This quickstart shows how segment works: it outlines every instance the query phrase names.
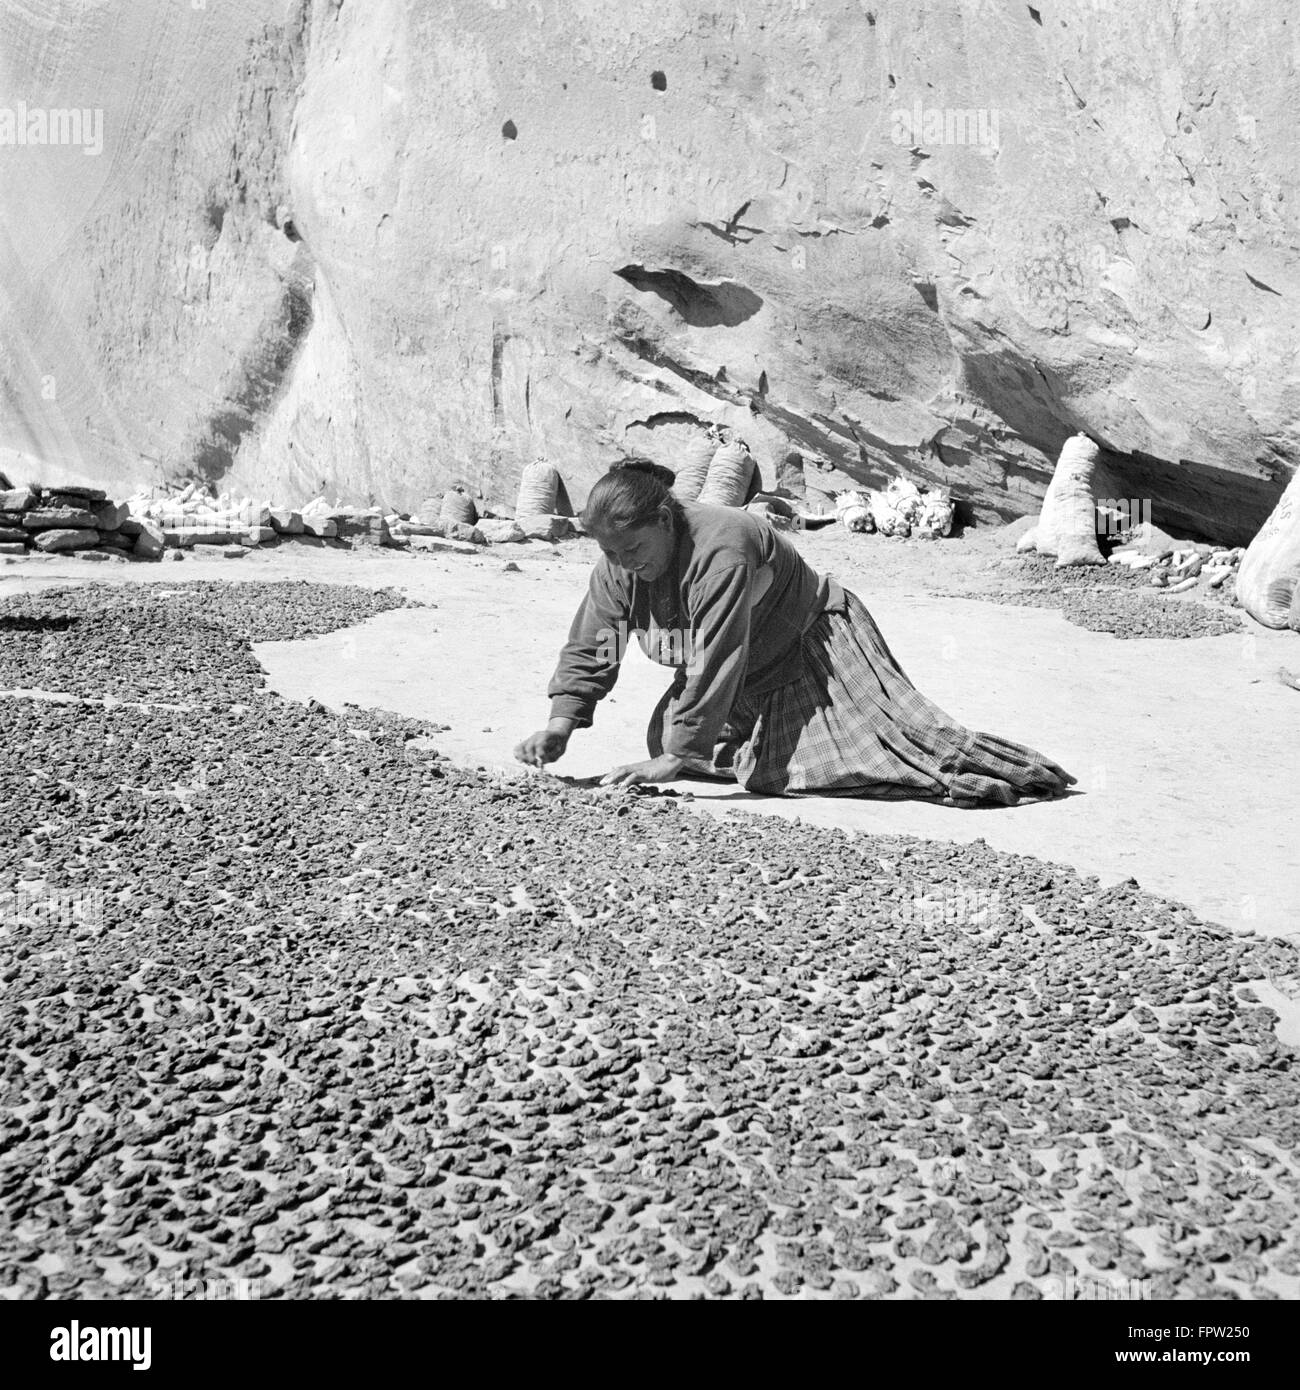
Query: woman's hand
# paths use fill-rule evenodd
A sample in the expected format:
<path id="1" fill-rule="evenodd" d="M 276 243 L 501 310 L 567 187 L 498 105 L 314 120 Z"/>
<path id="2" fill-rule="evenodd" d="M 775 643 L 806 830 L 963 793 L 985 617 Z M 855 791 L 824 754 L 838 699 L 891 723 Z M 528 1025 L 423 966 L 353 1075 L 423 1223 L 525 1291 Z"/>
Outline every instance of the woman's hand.
<path id="1" fill-rule="evenodd" d="M 664 754 L 648 760 L 615 768 L 601 779 L 600 786 L 644 784 L 672 781 L 678 776 L 683 766 L 683 760 L 672 755 Z"/>
<path id="2" fill-rule="evenodd" d="M 561 758 L 566 750 L 572 728 L 549 727 L 531 735 L 515 747 L 514 755 L 518 761 L 540 768 Z"/>

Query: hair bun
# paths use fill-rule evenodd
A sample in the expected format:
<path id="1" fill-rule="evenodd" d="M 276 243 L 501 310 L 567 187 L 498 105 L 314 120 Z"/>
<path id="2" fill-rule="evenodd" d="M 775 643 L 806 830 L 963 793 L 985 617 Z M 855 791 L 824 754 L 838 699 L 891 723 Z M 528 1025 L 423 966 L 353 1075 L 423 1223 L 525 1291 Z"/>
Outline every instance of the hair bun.
<path id="1" fill-rule="evenodd" d="M 675 472 L 649 459 L 638 456 L 631 456 L 615 462 L 608 471 L 630 470 L 653 477 L 667 488 L 671 489 L 676 479 Z"/>
<path id="2" fill-rule="evenodd" d="M 675 526 L 681 517 L 680 504 L 671 489 L 676 477 L 671 470 L 643 456 L 631 455 L 617 460 L 593 486 L 582 511 L 582 526 L 590 534 L 602 532 L 618 533 L 648 526 L 656 522 L 665 506 L 672 512 Z"/>

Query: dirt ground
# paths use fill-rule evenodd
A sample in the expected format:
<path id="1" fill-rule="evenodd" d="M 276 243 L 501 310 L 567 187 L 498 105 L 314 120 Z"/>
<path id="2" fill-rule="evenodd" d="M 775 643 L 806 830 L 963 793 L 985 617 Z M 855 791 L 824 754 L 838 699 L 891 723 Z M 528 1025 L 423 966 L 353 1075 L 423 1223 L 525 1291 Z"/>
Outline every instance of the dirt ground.
<path id="1" fill-rule="evenodd" d="M 1287 771 L 1300 696 L 1275 678 L 1278 667 L 1300 665 L 1296 634 L 1266 630 L 1245 617 L 1241 634 L 1185 640 L 1123 640 L 1072 625 L 1055 610 L 935 596 L 931 591 L 1003 584 L 1018 562 L 993 532 L 933 543 L 851 535 L 835 527 L 796 538 L 812 565 L 833 573 L 865 601 L 913 684 L 959 721 L 1033 746 L 1074 773 L 1079 784 L 1064 801 L 973 811 L 914 802 L 758 797 L 713 783 L 681 783 L 702 813 L 754 812 L 869 833 L 910 834 L 962 844 L 982 837 L 993 848 L 1064 863 L 1107 884 L 1133 877 L 1146 889 L 1185 903 L 1209 922 L 1276 936 L 1300 931 L 1300 782 Z M 293 699 L 374 706 L 446 724 L 438 746 L 458 763 L 544 777 L 513 762 L 513 745 L 547 720 L 546 685 L 597 551 L 584 541 L 495 547 L 476 555 L 283 547 L 252 552 L 240 561 L 189 558 L 178 564 L 91 567 L 74 559 L 17 562 L 0 570 L 0 595 L 70 580 L 167 584 L 217 577 L 233 580 L 303 579 L 394 586 L 431 607 L 387 612 L 359 626 L 305 641 L 260 644 L 256 650 L 275 690 Z M 669 676 L 633 648 L 614 693 L 602 704 L 595 728 L 577 733 L 555 773 L 583 778 L 644 756 L 644 722 Z M 1281 1037 L 1300 1041 L 1298 1006 L 1261 984 L 1260 1000 L 1282 1013 Z"/>
<path id="2" fill-rule="evenodd" d="M 99 768 L 99 745 L 120 739 L 139 749 L 143 732 L 160 759 L 171 771 L 194 764 L 199 748 L 217 747 L 222 762 L 249 757 L 239 739 L 252 740 L 263 760 L 245 777 L 220 768 L 209 789 L 206 776 L 200 785 L 214 798 L 207 812 L 195 813 L 208 832 L 230 837 L 239 826 L 263 825 L 277 814 L 292 813 L 291 832 L 257 845 L 256 873 L 307 910 L 303 892 L 289 883 L 311 882 L 328 903 L 309 930 L 339 946 L 324 957 L 298 949 L 299 935 L 260 939 L 253 946 L 216 911 L 201 876 L 174 883 L 160 861 L 138 872 L 139 903 L 171 884 L 187 912 L 199 901 L 202 919 L 185 939 L 205 962 L 205 974 L 187 970 L 175 975 L 188 1020 L 200 994 L 189 997 L 190 982 L 202 979 L 222 1017 L 247 1005 L 258 1028 L 278 1017 L 276 999 L 311 1000 L 311 1008 L 329 1011 L 346 996 L 348 1027 L 379 1030 L 384 1039 L 401 1031 L 392 1009 L 405 1009 L 408 990 L 423 988 L 416 974 L 432 980 L 438 1000 L 464 998 L 464 1014 L 438 1013 L 432 1020 L 416 1021 L 423 1038 L 430 1028 L 438 1033 L 439 1048 L 454 1049 L 458 1062 L 477 1057 L 476 1067 L 487 1057 L 477 1033 L 479 1008 L 491 1012 L 492 1027 L 505 1027 L 498 1005 L 504 998 L 525 1002 L 531 1027 L 537 1007 L 555 1008 L 555 1037 L 538 1031 L 516 1040 L 532 1061 L 510 1073 L 531 1086 L 551 1085 L 548 1068 L 584 1065 L 589 1053 L 598 1066 L 612 1065 L 605 1054 L 622 1057 L 608 1032 L 615 1025 L 635 1033 L 640 1018 L 658 1057 L 680 1045 L 658 1036 L 667 1000 L 699 1010 L 697 1033 L 688 1033 L 704 1051 L 681 1062 L 686 1080 L 665 1069 L 659 1083 L 676 1123 L 696 1125 L 696 1103 L 715 1102 L 696 1087 L 696 1060 L 703 1066 L 700 1077 L 712 1076 L 706 1021 L 715 1023 L 729 970 L 767 981 L 784 1002 L 769 1000 L 768 983 L 741 1001 L 750 1010 L 759 996 L 794 1050 L 782 1055 L 781 1067 L 801 1067 L 818 1076 L 824 1002 L 835 1000 L 835 1017 L 874 1037 L 885 1028 L 898 1028 L 878 1047 L 862 1055 L 891 1060 L 920 1056 L 916 1048 L 934 1046 L 937 1059 L 952 1040 L 954 1027 L 1004 1033 L 1017 1048 L 1040 1047 L 1047 1051 L 1018 1059 L 1034 1079 L 1027 1118 L 1012 1105 L 1005 1113 L 1022 1130 L 1043 1121 L 1048 1131 L 1031 1139 L 1034 1148 L 1045 1151 L 1059 1138 L 1052 1125 L 1082 1125 L 1099 1136 L 1083 1143 L 1062 1131 L 1059 1171 L 1046 1175 L 1044 1165 L 1026 1149 L 1024 1173 L 1045 1177 L 1047 1188 L 1035 1183 L 1035 1201 L 1062 1213 L 1059 1231 L 1047 1211 L 1026 1209 L 996 1239 L 985 1222 L 985 1265 L 968 1268 L 970 1250 L 941 1244 L 939 1224 L 929 1237 L 918 1227 L 927 1195 L 950 1194 L 967 1179 L 976 1185 L 997 1178 L 997 1168 L 971 1158 L 954 1167 L 936 1156 L 948 1128 L 971 1122 L 973 1143 L 979 1130 L 975 1116 L 959 1110 L 924 1116 L 945 1129 L 928 1142 L 908 1129 L 926 1168 L 909 1165 L 907 1182 L 890 1175 L 879 1193 L 894 1192 L 886 1209 L 900 1239 L 883 1258 L 888 1268 L 863 1276 L 868 1292 L 900 1292 L 903 1297 L 944 1292 L 935 1284 L 935 1260 L 963 1265 L 952 1277 L 974 1297 L 1066 1296 L 1077 1268 L 1062 1250 L 1098 1238 L 1088 1267 L 1109 1269 L 1116 1258 L 1127 1261 L 1121 1271 L 1152 1269 L 1160 1287 L 1182 1291 L 1157 1296 L 1202 1296 L 1211 1285 L 1223 1291 L 1252 1287 L 1267 1274 L 1259 1296 L 1293 1296 L 1294 1254 L 1274 1249 L 1274 1269 L 1245 1256 L 1217 1266 L 1217 1276 L 1204 1262 L 1221 1262 L 1240 1250 L 1250 1233 L 1244 1215 L 1222 1241 L 1209 1238 L 1184 1251 L 1174 1226 L 1161 1235 L 1157 1212 L 1146 1205 L 1147 1179 L 1162 1191 L 1176 1165 L 1177 1183 L 1198 1182 L 1195 1155 L 1209 1156 L 1196 1191 L 1177 1188 L 1198 1226 L 1225 1213 L 1237 1199 L 1267 1195 L 1276 1190 L 1265 1180 L 1270 1172 L 1282 1190 L 1291 1172 L 1289 1156 L 1270 1147 L 1273 1133 L 1287 1139 L 1276 1119 L 1295 1114 L 1282 1071 L 1268 1070 L 1264 1062 L 1277 1052 L 1270 1031 L 1285 1044 L 1300 1044 L 1300 979 L 1289 967 L 1273 969 L 1250 937 L 1235 942 L 1221 936 L 1207 957 L 1187 940 L 1172 966 L 1162 943 L 1184 929 L 1166 924 L 1150 939 L 1112 929 L 1104 906 L 1092 941 L 1076 939 L 1067 933 L 1048 942 L 1059 961 L 1075 961 L 1063 975 L 1045 968 L 1039 933 L 1051 933 L 1025 903 L 995 939 L 976 932 L 977 947 L 960 930 L 936 943 L 936 933 L 951 933 L 946 924 L 881 928 L 881 938 L 903 941 L 911 930 L 926 950 L 977 949 L 978 972 L 956 957 L 947 963 L 976 995 L 946 987 L 946 977 L 938 977 L 932 1022 L 938 1041 L 909 1031 L 914 1021 L 906 1007 L 868 1018 L 871 989 L 861 998 L 862 964 L 853 965 L 829 983 L 812 979 L 801 963 L 837 922 L 842 931 L 836 939 L 870 956 L 881 948 L 871 932 L 873 893 L 887 892 L 895 860 L 877 859 L 883 877 L 861 878 L 858 846 L 823 838 L 816 863 L 784 866 L 815 875 L 799 887 L 799 898 L 781 896 L 785 885 L 760 864 L 762 884 L 753 883 L 753 862 L 739 843 L 756 825 L 754 814 L 888 837 L 916 836 L 939 843 L 940 858 L 950 855 L 945 843 L 985 842 L 988 847 L 962 852 L 968 875 L 994 882 L 1006 869 L 997 864 L 994 850 L 1055 862 L 1100 879 L 1102 892 L 1133 878 L 1149 891 L 1188 905 L 1204 919 L 1232 929 L 1293 936 L 1300 925 L 1300 875 L 1292 836 L 1300 788 L 1287 776 L 1288 715 L 1295 718 L 1296 692 L 1274 679 L 1278 666 L 1298 665 L 1294 633 L 1272 633 L 1248 624 L 1235 635 L 1190 640 L 1122 640 L 1069 624 L 1057 610 L 947 597 L 936 591 L 1004 588 L 1021 569 L 994 535 L 944 543 L 902 543 L 835 532 L 798 537 L 811 562 L 834 573 L 865 599 L 910 678 L 952 717 L 1030 744 L 1073 771 L 1080 781 L 1072 796 L 1052 803 L 974 812 L 927 804 L 820 798 L 768 799 L 697 781 L 678 785 L 694 795 L 690 802 L 650 802 L 635 809 L 638 826 L 631 834 L 614 829 L 620 810 L 558 788 L 551 773 L 542 773 L 513 763 L 513 744 L 546 720 L 546 683 L 586 578 L 595 549 L 585 541 L 554 547 L 540 543 L 469 553 L 405 554 L 391 551 L 345 551 L 319 547 L 255 551 L 236 561 L 188 558 L 179 563 L 93 566 L 83 560 L 25 560 L 0 568 L 0 597 L 65 584 L 146 582 L 154 593 L 198 580 L 311 581 L 397 589 L 413 601 L 428 606 L 391 609 L 325 636 L 256 643 L 252 649 L 272 688 L 288 700 L 321 702 L 345 714 L 337 725 L 321 712 L 286 713 L 275 700 L 254 715 L 246 703 L 204 705 L 202 691 L 221 690 L 223 680 L 257 686 L 261 674 L 239 642 L 198 635 L 208 605 L 215 634 L 221 632 L 218 610 L 234 599 L 246 609 L 249 600 L 214 585 L 191 596 L 190 618 L 179 605 L 170 608 L 174 630 L 158 636 L 156 620 L 143 614 L 131 699 L 175 699 L 177 683 L 198 693 L 196 708 L 159 703 L 145 722 L 119 706 L 82 705 L 73 741 L 79 740 L 92 768 Z M 699 898 L 714 897 L 713 914 L 675 927 L 678 898 L 645 909 L 635 942 L 622 944 L 621 930 L 631 940 L 622 903 L 606 903 L 605 894 L 587 903 L 603 939 L 619 945 L 621 957 L 599 955 L 599 967 L 548 956 L 534 947 L 534 931 L 515 911 L 539 910 L 528 895 L 528 871 L 549 861 L 546 852 L 527 849 L 558 814 L 569 818 L 563 832 L 565 865 L 577 877 L 605 853 L 601 874 L 648 877 L 656 889 L 685 866 Z M 394 980 L 375 972 L 388 959 L 388 903 L 376 884 L 385 884 L 394 909 L 408 901 L 402 864 L 449 877 L 461 876 L 460 908 L 493 913 L 492 920 L 475 924 L 466 939 L 485 950 L 500 932 L 524 942 L 526 972 L 517 978 L 502 964 L 500 975 L 469 968 L 453 948 L 455 980 L 424 967 Z M 518 1252 L 494 1264 L 485 1254 L 469 1269 L 443 1269 L 446 1220 L 420 1235 L 418 1243 L 401 1242 L 400 1269 L 395 1271 L 404 1289 L 419 1296 L 459 1286 L 445 1282 L 473 1272 L 504 1296 L 560 1296 L 555 1280 L 539 1282 L 553 1257 L 572 1272 L 582 1260 L 596 1260 L 593 1277 L 604 1280 L 609 1271 L 599 1259 L 618 1254 L 641 1229 L 657 1240 L 678 1218 L 676 1189 L 654 1187 L 642 1227 L 633 1204 L 619 1208 L 608 1233 L 586 1237 L 580 1251 L 571 1250 L 574 1237 L 561 1232 L 556 1250 L 531 1251 L 524 1271 Z M 336 1276 L 347 1288 L 374 1276 L 379 1292 L 367 1296 L 391 1296 L 394 1248 L 384 1244 L 380 1218 L 387 1210 L 377 1199 L 364 1209 L 347 1208 L 344 1236 L 368 1241 L 364 1260 L 343 1270 L 342 1259 L 312 1253 L 320 1243 L 341 1237 L 329 1218 L 330 1194 L 283 1221 L 258 1208 L 260 1244 L 246 1262 L 227 1263 L 234 1276 L 268 1280 L 282 1296 L 314 1296 Z M 147 1276 L 155 1281 L 182 1276 L 189 1267 L 177 1251 L 95 1256 L 104 1276 L 79 1259 L 129 1235 L 115 1208 L 105 1229 L 70 1231 L 63 1218 L 31 1215 L 10 1246 L 25 1270 L 23 1289 L 45 1280 L 66 1293 L 92 1275 L 97 1288 Z M 558 775 L 584 777 L 644 756 L 643 724 L 669 675 L 634 651 L 613 696 L 602 707 L 597 727 L 575 737 L 571 752 L 556 768 Z M 344 705 L 391 711 L 448 726 L 430 741 L 464 767 L 484 767 L 535 787 L 500 786 L 500 779 L 462 778 L 459 792 L 445 791 L 459 774 L 443 773 L 442 794 L 413 793 L 411 778 L 422 774 L 405 749 L 373 744 L 365 715 Z M 607 1160 L 635 1169 L 642 1152 L 625 1136 L 613 1148 L 581 1146 L 596 1143 L 570 1114 L 570 1098 L 557 1092 L 555 1115 L 528 1123 L 528 1135 L 516 1134 L 507 1115 L 498 1125 L 530 1163 L 539 1144 L 551 1143 L 565 1174 L 585 1173 L 590 1158 L 595 1183 L 607 1182 Z M 93 639 L 35 665 L 12 664 L 9 684 L 85 694 L 119 675 L 114 662 L 129 659 L 131 637 L 115 640 L 110 616 L 94 626 Z M 259 1168 L 222 1170 L 222 1182 L 258 1194 L 268 1183 L 273 1196 L 279 1185 L 300 1183 L 302 1162 L 315 1172 L 326 1162 L 342 1172 L 356 1161 L 354 1145 L 329 1132 L 339 1149 L 323 1150 L 327 1129 L 308 1128 L 304 1154 L 280 1150 L 281 1140 L 248 1162 L 276 1166 L 264 1185 L 255 1176 Z M 1142 1108 L 1149 1102 L 1171 1144 L 1150 1140 L 1151 1119 L 1139 1115 L 1124 1122 L 1139 1127 L 1131 1134 L 1115 1114 L 1115 1133 L 1086 1106 L 1067 1116 L 1048 1117 L 1041 1109 L 1065 1082 L 1038 1080 L 1055 1075 L 1062 1030 L 1077 1029 L 1063 1051 L 1077 1063 L 1080 1046 L 1096 1059 L 1069 1083 L 1075 1101 L 1094 1093 L 1113 1108 L 1118 1093 Z M 749 1257 L 736 1251 L 737 1277 L 758 1279 L 757 1286 L 795 1297 L 807 1274 L 815 1291 L 825 1291 L 831 1277 L 819 1266 L 797 1274 L 782 1263 L 791 1251 L 781 1241 L 795 1233 L 793 1218 L 780 1218 Z M 285 1124 L 280 1107 L 240 1089 L 238 1055 L 228 1073 L 223 1062 L 208 1080 L 237 1097 L 231 1138 L 212 1138 L 222 1156 L 254 1122 Z M 29 951 L 23 987 L 42 1000 L 52 1029 L 62 1007 L 63 993 L 48 997 L 49 962 L 68 949 L 57 924 L 35 922 L 37 946 L 48 936 L 48 950 Z M 1162 1001 L 1160 1014 L 1138 1009 L 1134 1022 L 1148 1031 L 1169 1027 L 1160 1053 L 1146 1032 L 1111 1038 L 1110 1014 L 1124 1018 L 1132 1001 L 1118 992 L 1117 976 L 1147 972 L 1150 998 Z M 377 1083 L 366 1073 L 361 1094 L 336 1071 L 328 1046 L 318 1054 L 294 1032 L 294 1063 L 324 1068 L 332 1098 L 351 1112 L 366 1109 Z M 1131 1182 L 1140 1210 L 1112 1215 L 1117 1233 L 1112 1241 L 1091 1209 L 1103 1187 L 1090 1185 L 1072 1199 L 1068 1194 L 1114 1170 Z M 225 993 L 206 953 L 251 951 L 261 973 L 252 983 L 270 992 L 265 1000 Z M 479 1119 L 488 1093 L 512 1096 L 508 1085 L 497 1086 L 496 1073 L 474 1072 L 479 1081 L 446 1080 L 444 1101 L 455 1102 L 447 1123 L 460 1123 L 463 1105 Z M 13 748 L 63 749 L 58 716 L 35 714 L 37 701 L 14 700 L 25 723 L 16 723 Z M 742 1114 L 726 1135 L 711 1130 L 703 1162 L 731 1162 L 721 1149 L 754 1147 L 766 1155 L 775 1142 L 770 1135 L 745 1136 L 749 1121 Z M 147 983 L 139 975 L 118 979 L 122 999 L 109 1003 L 127 1010 L 136 992 L 152 1008 L 172 986 L 165 972 Z M 146 1232 L 148 1242 L 190 1241 L 192 1202 L 204 1197 L 175 1188 L 174 1230 Z M 475 1183 L 458 1183 L 447 1191 L 470 1215 L 456 1216 L 458 1237 L 477 1250 Z M 1003 1028 L 1010 1006 L 998 991 L 1035 979 L 1051 995 L 1055 1011 L 1048 1013 L 1037 995 L 1016 1006 L 1014 1028 Z M 879 1090 L 881 1113 L 895 1129 L 902 1126 L 918 1101 L 911 1091 Z M 526 880 L 511 889 L 513 906 L 492 905 L 498 853 L 515 856 L 504 883 L 517 873 Z M 708 826 L 710 834 L 659 838 L 644 823 L 676 810 L 672 825 Z M 131 916 L 127 941 L 138 952 L 138 940 L 167 915 L 160 905 Z M 460 853 L 499 818 L 502 842 L 481 864 L 477 855 Z M 112 931 L 92 948 L 105 951 L 92 967 L 112 980 L 122 976 L 112 958 L 121 943 Z M 934 855 L 935 847 L 883 838 L 862 851 Z M 197 1103 L 192 1092 L 168 1092 L 144 1113 L 164 1117 L 172 1105 Z M 395 1097 L 414 1075 L 394 1051 L 393 1071 L 384 1083 Z M 957 1061 L 949 1078 L 956 1101 L 968 1105 L 970 1081 Z M 668 1125 L 650 1125 L 645 1152 L 682 1136 Z M 158 1162 L 188 1176 L 190 1162 L 181 1149 L 158 1151 Z M 630 1251 L 633 1267 L 610 1286 L 642 1290 L 638 1250 Z M 215 1011 L 207 1025 L 215 1052 L 225 1058 L 225 1027 Z M 268 722 L 245 735 L 222 724 L 236 713 Z M 752 1093 L 783 1110 L 790 1100 L 772 1101 L 767 1070 L 753 1080 Z M 704 1277 L 683 1265 L 675 1296 L 686 1296 Z M 403 815 L 380 810 L 377 825 L 370 807 L 394 790 Z M 280 920 L 276 896 L 258 884 L 256 903 L 266 903 L 267 920 Z M 766 1220 L 768 1197 L 747 1189 L 739 1195 Z M 1230 1048 L 1245 1045 L 1259 1074 L 1237 1075 L 1241 1059 Z M 418 853 L 389 841 L 405 838 L 424 817 Z M 30 836 L 33 872 L 49 850 L 38 833 Z M 801 854 L 818 836 L 779 832 Z M 577 1187 L 569 1194 L 570 1216 L 580 1221 L 586 1208 Z M 347 762 L 348 750 L 367 748 L 364 776 Z M 331 745 L 305 725 L 329 723 L 338 735 Z M 263 625 L 263 633 L 312 631 L 312 625 Z M 94 829 L 88 808 L 73 826 L 74 838 Z M 743 900 L 751 909 L 743 918 L 716 916 Z M 293 605 L 281 592 L 258 616 L 275 618 L 276 604 Z M 736 1108 L 730 1092 L 715 1099 L 719 1110 L 731 1115 Z M 588 920 L 561 894 L 573 914 L 570 925 L 584 930 Z M 1110 895 L 1118 916 L 1129 891 L 1121 886 Z M 1218 975 L 1246 987 L 1229 999 Z M 195 1254 L 226 1270 L 221 1251 Z M 1207 1002 L 1204 1018 L 1181 1007 L 1186 1002 Z M 851 1039 L 835 1043 L 854 1067 Z M 796 1193 L 779 1190 L 773 1200 L 803 1202 Z M 50 1146 L 28 1127 L 28 1147 Z M 1196 1046 L 1189 1030 L 1204 1025 L 1205 1041 Z M 302 1236 L 312 1241 L 311 1250 L 287 1248 Z M 539 1193 L 518 1198 L 530 1210 L 541 1200 Z M 335 779 L 323 782 L 318 762 L 328 763 Z M 641 1108 L 627 1108 L 633 1127 L 643 1119 Z M 370 901 L 376 918 L 352 915 Z M 22 1105 L 34 1125 L 44 1110 Z M 1279 1246 L 1289 1218 L 1268 1239 Z M 766 1110 L 758 1112 L 763 1126 L 779 1121 Z M 856 1253 L 846 1269 L 867 1269 Z M 725 1283 L 703 1284 L 704 1293 L 726 1289 Z M 250 932 L 263 930 L 256 906 Z M 140 1130 L 153 1144 L 164 1131 Z M 1093 1276 L 1085 1271 L 1078 1281 L 1086 1290 Z M 230 1208 L 235 1226 L 248 1215 Z M 1254 951 L 1254 964 L 1232 966 Z M 599 1009 L 586 996 L 599 987 Z M 404 948 L 412 946 L 406 928 L 399 938 Z M 1272 1119 L 1261 1108 L 1261 1096 L 1272 1106 Z M 1133 1202 L 1124 1188 L 1113 1201 Z M 420 1121 L 419 1132 L 428 1141 L 428 1123 Z M 194 795 L 178 782 L 175 795 Z M 536 892 L 551 892 L 543 876 Z M 419 1264 L 428 1254 L 436 1271 Z M 554 1086 L 570 1084 L 558 1071 Z M 1214 988 L 1195 988 L 1203 976 Z M 1277 1014 L 1249 1008 L 1258 1002 Z M 251 1243 L 232 1248 L 246 1256 Z M 362 870 L 357 857 L 373 856 Z M 166 1066 L 183 1070 L 178 1057 Z M 530 801 L 521 812 L 512 801 Z M 837 1180 L 853 1170 L 835 1169 Z M 44 1072 L 31 1085 L 45 1086 Z M 809 1097 L 822 1093 L 810 1082 Z M 251 1149 L 239 1148 L 240 1164 Z M 1165 922 L 1174 922 L 1174 913 L 1165 912 Z"/>

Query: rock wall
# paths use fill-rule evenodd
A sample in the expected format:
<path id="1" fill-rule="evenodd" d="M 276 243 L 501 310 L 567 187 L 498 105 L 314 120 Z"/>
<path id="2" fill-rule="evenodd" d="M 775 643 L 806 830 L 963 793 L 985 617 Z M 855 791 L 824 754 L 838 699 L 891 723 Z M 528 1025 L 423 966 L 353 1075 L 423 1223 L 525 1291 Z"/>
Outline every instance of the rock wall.
<path id="1" fill-rule="evenodd" d="M 1129 498 L 1149 500 L 1156 523 L 1235 543 L 1250 540 L 1296 469 L 1300 394 L 1294 107 L 1300 21 L 1265 1 L 1097 0 L 729 0 L 716 6 L 588 0 L 232 0 L 10 5 L 0 17 L 0 466 L 10 473 L 132 484 L 186 476 L 292 503 L 324 490 L 346 501 L 407 507 L 452 481 L 509 502 L 523 466 L 541 456 L 559 466 L 577 500 L 613 456 L 632 447 L 668 461 L 708 423 L 739 431 L 770 481 L 789 448 L 803 452 L 813 490 L 907 475 L 948 484 L 979 520 L 1035 510 L 1062 442 L 1078 430 L 1098 440 Z M 104 151 L 5 142 L 4 109 L 103 108 Z"/>

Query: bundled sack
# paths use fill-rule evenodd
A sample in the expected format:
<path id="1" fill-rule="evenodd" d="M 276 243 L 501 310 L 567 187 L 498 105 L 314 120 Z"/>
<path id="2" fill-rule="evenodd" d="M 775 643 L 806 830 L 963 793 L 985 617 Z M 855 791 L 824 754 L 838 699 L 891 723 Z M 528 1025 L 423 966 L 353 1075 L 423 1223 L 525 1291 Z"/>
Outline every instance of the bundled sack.
<path id="1" fill-rule="evenodd" d="M 1236 582 L 1236 595 L 1243 608 L 1260 623 L 1271 628 L 1291 628 L 1300 632 L 1300 471 L 1296 472 L 1273 511 L 1240 560 Z"/>
<path id="2" fill-rule="evenodd" d="M 554 515 L 556 510 L 560 480 L 559 472 L 547 463 L 539 461 L 526 467 L 522 472 L 515 509 L 517 518 Z"/>
<path id="3" fill-rule="evenodd" d="M 925 502 L 919 489 L 913 483 L 901 478 L 896 478 L 882 491 L 869 492 L 871 515 L 877 532 L 885 536 L 910 536 L 914 525 L 920 520 L 925 508 Z"/>
<path id="4" fill-rule="evenodd" d="M 756 490 L 756 464 L 742 440 L 722 444 L 714 454 L 710 463 L 705 483 L 698 498 L 700 504 L 741 508 Z"/>
<path id="5" fill-rule="evenodd" d="M 712 460 L 719 447 L 719 440 L 714 434 L 700 433 L 692 438 L 673 461 L 675 477 L 672 492 L 679 501 L 687 502 L 697 501 L 706 482 Z"/>
<path id="6" fill-rule="evenodd" d="M 872 533 L 875 528 L 868 499 L 864 493 L 855 491 L 844 491 L 835 496 L 835 511 L 837 521 L 851 531 L 862 533 Z"/>
<path id="7" fill-rule="evenodd" d="M 445 493 L 440 506 L 439 514 L 441 520 L 454 522 L 473 526 L 480 518 L 475 502 L 462 487 L 454 487 Z"/>
<path id="8" fill-rule="evenodd" d="M 1101 462 L 1099 447 L 1085 434 L 1076 434 L 1065 442 L 1046 493 L 1037 525 L 1023 536 L 1017 546 L 1019 552 L 1032 551 L 1056 557 L 1056 568 L 1084 564 L 1098 565 L 1106 563 L 1097 542 L 1097 497 L 1117 497 L 1120 491 L 1112 474 Z"/>
<path id="9" fill-rule="evenodd" d="M 884 490 L 840 493 L 836 499 L 836 518 L 849 529 L 895 537 L 937 538 L 951 533 L 955 515 L 955 506 L 947 490 L 917 485 L 902 477 L 893 479 Z"/>
<path id="10" fill-rule="evenodd" d="M 923 492 L 923 505 L 919 518 L 912 525 L 912 536 L 917 538 L 933 539 L 950 536 L 955 516 L 955 506 L 947 490 L 936 490 Z"/>

